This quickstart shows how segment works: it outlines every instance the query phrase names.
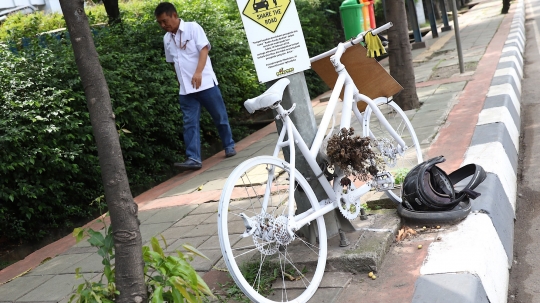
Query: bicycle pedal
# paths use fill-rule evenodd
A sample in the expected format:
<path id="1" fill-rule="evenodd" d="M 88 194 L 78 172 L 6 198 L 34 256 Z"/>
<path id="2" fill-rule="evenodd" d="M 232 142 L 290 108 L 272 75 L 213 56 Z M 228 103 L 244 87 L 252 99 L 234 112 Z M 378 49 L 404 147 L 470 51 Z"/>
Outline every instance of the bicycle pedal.
<path id="1" fill-rule="evenodd" d="M 391 190 L 395 188 L 395 182 L 393 177 L 390 172 L 381 172 L 383 173 L 378 173 L 375 177 L 372 182 L 372 187 L 374 188 L 378 191 L 384 191 Z"/>

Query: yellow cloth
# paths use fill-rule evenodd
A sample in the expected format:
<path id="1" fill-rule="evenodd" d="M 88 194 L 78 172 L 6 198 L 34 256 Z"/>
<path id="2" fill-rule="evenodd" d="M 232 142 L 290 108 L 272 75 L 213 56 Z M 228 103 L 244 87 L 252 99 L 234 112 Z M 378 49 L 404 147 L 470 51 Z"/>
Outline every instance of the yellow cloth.
<path id="1" fill-rule="evenodd" d="M 382 44 L 381 40 L 380 39 L 377 35 L 373 35 L 370 31 L 364 36 L 364 40 L 366 44 L 367 48 L 367 57 L 373 58 L 377 56 L 382 56 L 380 55 L 386 54 L 386 51 Z"/>

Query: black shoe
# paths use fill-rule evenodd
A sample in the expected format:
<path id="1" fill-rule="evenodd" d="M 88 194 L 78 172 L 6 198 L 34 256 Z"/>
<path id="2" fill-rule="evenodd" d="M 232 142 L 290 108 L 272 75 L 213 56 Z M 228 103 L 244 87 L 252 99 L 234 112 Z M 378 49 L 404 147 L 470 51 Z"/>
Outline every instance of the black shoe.
<path id="1" fill-rule="evenodd" d="M 237 153 L 234 148 L 228 148 L 225 150 L 225 154 L 227 158 L 235 156 Z"/>
<path id="2" fill-rule="evenodd" d="M 198 170 L 202 168 L 202 164 L 195 161 L 191 159 L 188 159 L 188 160 L 182 163 L 174 163 L 174 166 L 183 170 Z"/>

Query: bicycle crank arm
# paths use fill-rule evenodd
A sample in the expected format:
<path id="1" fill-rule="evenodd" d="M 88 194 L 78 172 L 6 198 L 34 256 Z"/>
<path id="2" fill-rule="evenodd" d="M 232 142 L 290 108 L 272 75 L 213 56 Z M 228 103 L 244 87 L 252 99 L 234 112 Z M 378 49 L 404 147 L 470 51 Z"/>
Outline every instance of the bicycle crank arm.
<path id="1" fill-rule="evenodd" d="M 341 200 L 347 201 L 353 204 L 361 198 L 361 196 L 365 195 L 366 193 L 370 191 L 371 187 L 372 186 L 368 183 L 367 183 L 356 189 L 352 190 L 353 189 L 349 190 L 346 194 L 342 194 L 341 196 Z"/>

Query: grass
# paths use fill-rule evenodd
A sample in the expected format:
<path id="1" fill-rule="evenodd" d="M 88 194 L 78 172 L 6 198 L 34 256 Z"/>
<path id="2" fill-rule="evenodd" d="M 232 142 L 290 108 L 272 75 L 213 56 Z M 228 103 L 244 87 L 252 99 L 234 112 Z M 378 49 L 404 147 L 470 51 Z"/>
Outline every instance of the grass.
<path id="1" fill-rule="evenodd" d="M 368 205 L 367 203 L 363 203 L 362 205 L 361 203 L 361 206 L 364 210 L 369 211 L 373 211 L 382 209 L 382 206 L 378 205 L 374 206 L 373 208 Z"/>
<path id="2" fill-rule="evenodd" d="M 401 168 L 392 173 L 394 177 L 395 184 L 402 184 L 406 176 L 410 170 L 411 169 L 405 168 Z"/>

